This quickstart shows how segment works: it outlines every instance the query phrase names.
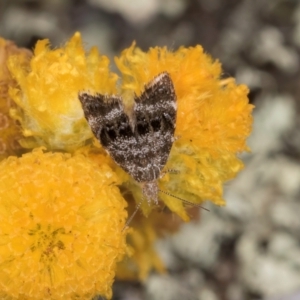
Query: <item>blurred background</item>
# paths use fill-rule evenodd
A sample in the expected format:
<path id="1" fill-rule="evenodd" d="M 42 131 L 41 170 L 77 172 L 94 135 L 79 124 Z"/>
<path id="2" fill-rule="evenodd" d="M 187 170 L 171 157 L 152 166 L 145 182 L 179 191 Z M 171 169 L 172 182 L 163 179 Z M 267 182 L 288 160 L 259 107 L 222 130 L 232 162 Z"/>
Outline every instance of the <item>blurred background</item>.
<path id="1" fill-rule="evenodd" d="M 177 49 L 180 45 L 189 46 L 201 44 L 207 52 L 222 62 L 225 76 L 234 76 L 238 83 L 247 84 L 250 89 L 249 100 L 255 105 L 253 133 L 249 139 L 249 144 L 253 153 L 242 156 L 247 168 L 235 179 L 225 186 L 226 208 L 220 208 L 207 204 L 211 213 L 202 212 L 201 219 L 182 226 L 179 232 L 158 241 L 157 248 L 169 271 L 167 275 L 152 273 L 145 282 L 116 282 L 114 288 L 114 299 L 127 300 L 153 299 L 166 300 L 256 300 L 260 299 L 275 300 L 300 300 L 300 125 L 299 110 L 300 74 L 299 70 L 300 48 L 300 1 L 294 0 L 75 0 L 0 0 L 0 36 L 15 41 L 18 46 L 32 48 L 38 39 L 49 38 L 53 46 L 63 45 L 76 31 L 80 31 L 87 48 L 97 45 L 102 53 L 112 58 L 136 40 L 138 46 L 144 50 L 152 46 L 167 46 L 171 49 Z"/>

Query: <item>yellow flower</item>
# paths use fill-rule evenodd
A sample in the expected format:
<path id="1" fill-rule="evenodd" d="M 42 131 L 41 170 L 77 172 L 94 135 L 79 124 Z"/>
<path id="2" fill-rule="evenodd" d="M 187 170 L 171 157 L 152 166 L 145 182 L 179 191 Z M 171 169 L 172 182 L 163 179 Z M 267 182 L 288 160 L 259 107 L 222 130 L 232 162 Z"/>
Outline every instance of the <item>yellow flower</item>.
<path id="1" fill-rule="evenodd" d="M 126 203 L 115 184 L 118 180 L 109 166 L 104 162 L 98 166 L 86 157 L 80 154 L 44 153 L 40 148 L 19 158 L 11 157 L 1 162 L 0 173 L 0 295 L 5 295 L 4 299 L 62 299 L 89 299 L 100 294 L 111 299 L 111 288 L 115 274 L 116 264 L 122 257 L 126 250 L 125 237 L 125 232 L 122 232 L 127 214 L 125 210 Z"/>
<path id="2" fill-rule="evenodd" d="M 72 151 L 83 145 L 86 140 L 91 138 L 92 134 L 84 118 L 82 108 L 77 96 L 80 90 L 89 90 L 94 93 L 95 91 L 105 93 L 115 93 L 117 76 L 109 72 L 108 66 L 109 62 L 108 57 L 100 55 L 96 47 L 93 47 L 86 55 L 82 43 L 80 33 L 76 33 L 65 46 L 51 51 L 48 46 L 49 40 L 42 40 L 37 42 L 32 60 L 28 63 L 29 67 L 25 69 L 19 67 L 19 57 L 11 57 L 8 66 L 10 71 L 19 84 L 19 88 L 11 88 L 10 95 L 17 104 L 20 109 L 13 112 L 14 117 L 21 122 L 23 129 L 23 133 L 26 138 L 22 141 L 22 145 L 27 148 L 32 148 L 41 145 L 53 150 L 58 149 Z"/>
<path id="3" fill-rule="evenodd" d="M 25 62 L 30 58 L 31 54 L 28 50 L 17 47 L 13 42 L 5 40 L 0 37 L 0 160 L 11 155 L 20 154 L 22 150 L 20 145 L 18 141 L 21 137 L 21 130 L 19 125 L 10 117 L 9 112 L 11 108 L 16 106 L 13 101 L 9 96 L 8 92 L 9 86 L 16 87 L 17 83 L 13 79 L 10 74 L 7 68 L 7 61 L 10 56 L 14 55 L 18 57 L 19 64 L 19 68 L 24 67 Z"/>
<path id="4" fill-rule="evenodd" d="M 154 270 L 160 273 L 165 273 L 166 271 L 164 264 L 155 249 L 155 243 L 158 237 L 163 237 L 177 231 L 183 223 L 179 216 L 174 215 L 171 211 L 162 206 L 160 208 L 152 211 L 148 218 L 139 213 L 135 215 L 130 224 L 130 229 L 128 230 L 127 243 L 129 247 L 128 254 L 118 265 L 116 275 L 118 279 L 125 280 L 145 280 L 150 272 Z M 187 209 L 189 216 L 195 220 L 199 219 L 200 212 L 198 207 L 192 207 Z M 136 203 L 132 200 L 128 200 L 128 215 L 131 216 L 136 208 Z"/>
<path id="5" fill-rule="evenodd" d="M 131 250 L 127 259 L 123 259 L 118 265 L 117 272 L 117 278 L 123 280 L 145 280 L 150 272 L 154 269 L 161 273 L 165 273 L 165 268 L 163 263 L 157 253 L 154 247 L 154 244 L 157 238 L 155 230 L 153 227 L 153 218 L 145 218 L 143 215 L 143 218 L 136 229 L 131 229 L 128 233 L 127 243 L 131 246 Z"/>
<path id="6" fill-rule="evenodd" d="M 133 44 L 130 48 L 124 50 L 120 57 L 116 59 L 116 63 L 123 75 L 122 92 L 126 103 L 131 102 L 134 94 L 140 95 L 144 88 L 144 85 L 160 73 L 165 71 L 169 73 L 173 81 L 177 97 L 178 107 L 176 130 L 177 139 L 173 146 L 166 169 L 176 169 L 180 174 L 168 174 L 160 180 L 160 189 L 192 202 L 201 203 L 207 199 L 218 205 L 225 205 L 222 195 L 222 185 L 228 180 L 233 178 L 243 167 L 243 163 L 237 157 L 238 153 L 249 150 L 246 144 L 246 139 L 250 133 L 252 122 L 251 113 L 253 106 L 249 104 L 247 96 L 248 90 L 245 85 L 236 85 L 233 79 L 221 79 L 222 68 L 219 62 L 214 60 L 203 52 L 202 46 L 186 48 L 182 47 L 173 53 L 165 48 L 155 47 L 146 52 L 142 51 Z M 161 194 L 160 197 L 170 209 L 178 214 L 185 220 L 189 219 L 180 200 Z M 137 189 L 132 189 L 137 202 L 142 198 Z M 145 202 L 143 208 L 144 213 L 149 214 L 149 209 Z"/>
<path id="7" fill-rule="evenodd" d="M 232 78 L 222 79 L 221 64 L 205 54 L 200 46 L 179 49 L 173 52 L 157 47 L 144 52 L 133 45 L 116 58 L 116 63 L 122 74 L 120 88 L 116 86 L 118 77 L 109 71 L 109 60 L 93 48 L 86 54 L 82 45 L 80 34 L 76 33 L 64 47 L 53 50 L 49 49 L 47 40 L 39 41 L 34 51 L 34 57 L 19 68 L 20 57 L 9 57 L 8 68 L 18 84 L 10 89 L 10 94 L 18 107 L 10 113 L 22 126 L 24 138 L 21 145 L 30 149 L 41 145 L 53 150 L 58 149 L 77 153 L 72 156 L 65 154 L 45 154 L 38 150 L 19 159 L 11 158 L 4 160 L 0 175 L 0 200 L 0 218 L 4 220 L 0 228 L 0 267 L 0 295 L 9 295 L 14 299 L 37 299 L 41 298 L 86 299 L 100 293 L 110 298 L 112 283 L 117 261 L 125 251 L 125 233 L 120 233 L 125 219 L 124 198 L 130 203 L 130 209 L 134 211 L 135 205 L 129 201 L 133 198 L 138 204 L 143 197 L 140 186 L 109 157 L 98 143 L 86 148 L 81 146 L 92 142 L 92 133 L 84 117 L 78 97 L 79 90 L 88 90 L 92 93 L 121 94 L 128 109 L 132 104 L 135 94 L 140 95 L 146 84 L 161 72 L 168 72 L 174 84 L 178 106 L 175 141 L 165 170 L 176 169 L 178 174 L 168 173 L 159 180 L 160 189 L 193 203 L 200 204 L 208 199 L 218 205 L 224 205 L 223 184 L 234 177 L 244 166 L 237 156 L 240 152 L 249 151 L 245 141 L 251 130 L 252 121 L 251 112 L 253 107 L 248 103 L 246 85 L 236 85 Z M 160 271 L 164 269 L 152 246 L 160 227 L 165 227 L 170 220 L 150 211 L 154 208 L 144 201 L 141 208 L 148 219 L 135 217 L 132 223 L 134 230 L 129 231 L 128 243 L 132 257 L 124 262 L 119 269 L 119 276 L 126 278 L 144 278 L 153 267 Z M 185 221 L 190 220 L 182 201 L 161 193 L 160 198 L 168 207 Z M 121 186 L 123 198 L 119 193 L 114 184 Z"/>
<path id="8" fill-rule="evenodd" d="M 153 211 L 148 218 L 140 214 L 136 214 L 130 224 L 131 228 L 128 230 L 127 243 L 130 250 L 127 257 L 118 264 L 117 273 L 117 278 L 124 280 L 145 280 L 150 272 L 154 269 L 162 274 L 166 271 L 163 263 L 155 250 L 154 245 L 157 238 L 157 230 L 156 225 L 164 218 L 163 222 L 159 224 L 159 229 L 163 232 L 166 227 L 168 221 L 166 215 L 159 212 Z M 131 200 L 128 201 L 128 211 L 131 216 L 136 208 L 135 202 Z"/>

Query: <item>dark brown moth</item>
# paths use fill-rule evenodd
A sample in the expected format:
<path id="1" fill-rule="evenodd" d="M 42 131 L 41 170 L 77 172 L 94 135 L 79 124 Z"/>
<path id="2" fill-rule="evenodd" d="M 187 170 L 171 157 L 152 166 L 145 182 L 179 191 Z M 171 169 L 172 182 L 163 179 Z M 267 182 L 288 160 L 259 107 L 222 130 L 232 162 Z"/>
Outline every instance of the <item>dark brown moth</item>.
<path id="1" fill-rule="evenodd" d="M 125 114 L 122 97 L 115 95 L 104 95 L 100 94 L 92 95 L 87 92 L 79 92 L 79 99 L 82 105 L 85 117 L 91 128 L 93 133 L 117 164 L 133 177 L 137 182 L 141 184 L 143 194 L 149 204 L 153 201 L 156 205 L 158 202 L 158 180 L 167 161 L 174 141 L 174 135 L 176 124 L 176 115 L 177 111 L 176 96 L 172 80 L 170 76 L 166 71 L 158 75 L 152 80 L 146 84 L 144 90 L 140 96 L 134 96 L 134 103 L 132 115 Z"/>

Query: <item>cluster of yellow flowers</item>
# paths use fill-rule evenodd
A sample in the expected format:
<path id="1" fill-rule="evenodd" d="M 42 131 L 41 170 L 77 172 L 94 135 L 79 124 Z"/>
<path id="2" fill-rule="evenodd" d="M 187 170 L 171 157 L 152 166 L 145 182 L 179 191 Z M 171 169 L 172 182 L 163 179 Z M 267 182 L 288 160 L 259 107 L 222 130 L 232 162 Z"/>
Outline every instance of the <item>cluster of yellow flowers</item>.
<path id="1" fill-rule="evenodd" d="M 142 206 L 143 216 L 136 216 L 130 225 L 130 229 L 123 230 L 127 216 L 126 206 L 130 214 L 141 199 L 141 191 L 130 176 L 114 163 L 93 136 L 84 116 L 77 94 L 82 90 L 104 94 L 122 94 L 125 106 L 132 104 L 134 94 L 140 95 L 146 83 L 162 72 L 167 71 L 172 79 L 177 97 L 178 107 L 176 134 L 178 138 L 174 143 L 166 168 L 179 170 L 179 174 L 166 174 L 159 182 L 160 188 L 196 204 L 209 200 L 218 205 L 225 205 L 222 195 L 222 183 L 233 178 L 244 166 L 237 157 L 238 153 L 249 150 L 246 144 L 246 137 L 250 134 L 252 121 L 251 115 L 252 107 L 248 102 L 246 85 L 236 85 L 233 79 L 221 79 L 221 64 L 209 57 L 200 46 L 169 51 L 165 48 L 156 47 L 144 52 L 133 44 L 114 60 L 122 77 L 110 72 L 108 58 L 100 54 L 95 46 L 87 53 L 83 47 L 80 34 L 76 33 L 64 47 L 50 50 L 47 39 L 37 42 L 33 55 L 27 50 L 18 48 L 8 41 L 0 38 L 0 255 L 0 299 L 92 299 L 95 295 L 112 296 L 112 284 L 116 275 L 123 279 L 145 278 L 152 268 L 163 272 L 164 268 L 152 245 L 159 233 L 174 230 L 178 223 L 170 226 L 171 218 L 155 211 L 145 200 Z M 181 201 L 162 194 L 159 200 L 184 221 L 189 221 L 189 214 Z"/>

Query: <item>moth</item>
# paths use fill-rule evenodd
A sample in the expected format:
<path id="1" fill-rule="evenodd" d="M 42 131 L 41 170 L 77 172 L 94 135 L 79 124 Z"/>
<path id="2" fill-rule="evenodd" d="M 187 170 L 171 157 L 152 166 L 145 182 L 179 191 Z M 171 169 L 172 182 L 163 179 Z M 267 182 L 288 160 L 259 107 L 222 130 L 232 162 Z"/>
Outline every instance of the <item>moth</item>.
<path id="1" fill-rule="evenodd" d="M 140 96 L 134 95 L 134 104 L 131 116 L 125 112 L 122 97 L 117 95 L 108 95 L 98 94 L 94 95 L 84 91 L 79 93 L 79 98 L 86 118 L 91 128 L 93 133 L 116 163 L 128 173 L 137 182 L 141 185 L 143 195 L 150 205 L 151 202 L 158 203 L 158 191 L 159 193 L 158 181 L 167 162 L 174 140 L 174 136 L 176 124 L 177 106 L 177 101 L 174 86 L 170 75 L 166 72 L 162 72 L 145 85 L 144 90 Z"/>

